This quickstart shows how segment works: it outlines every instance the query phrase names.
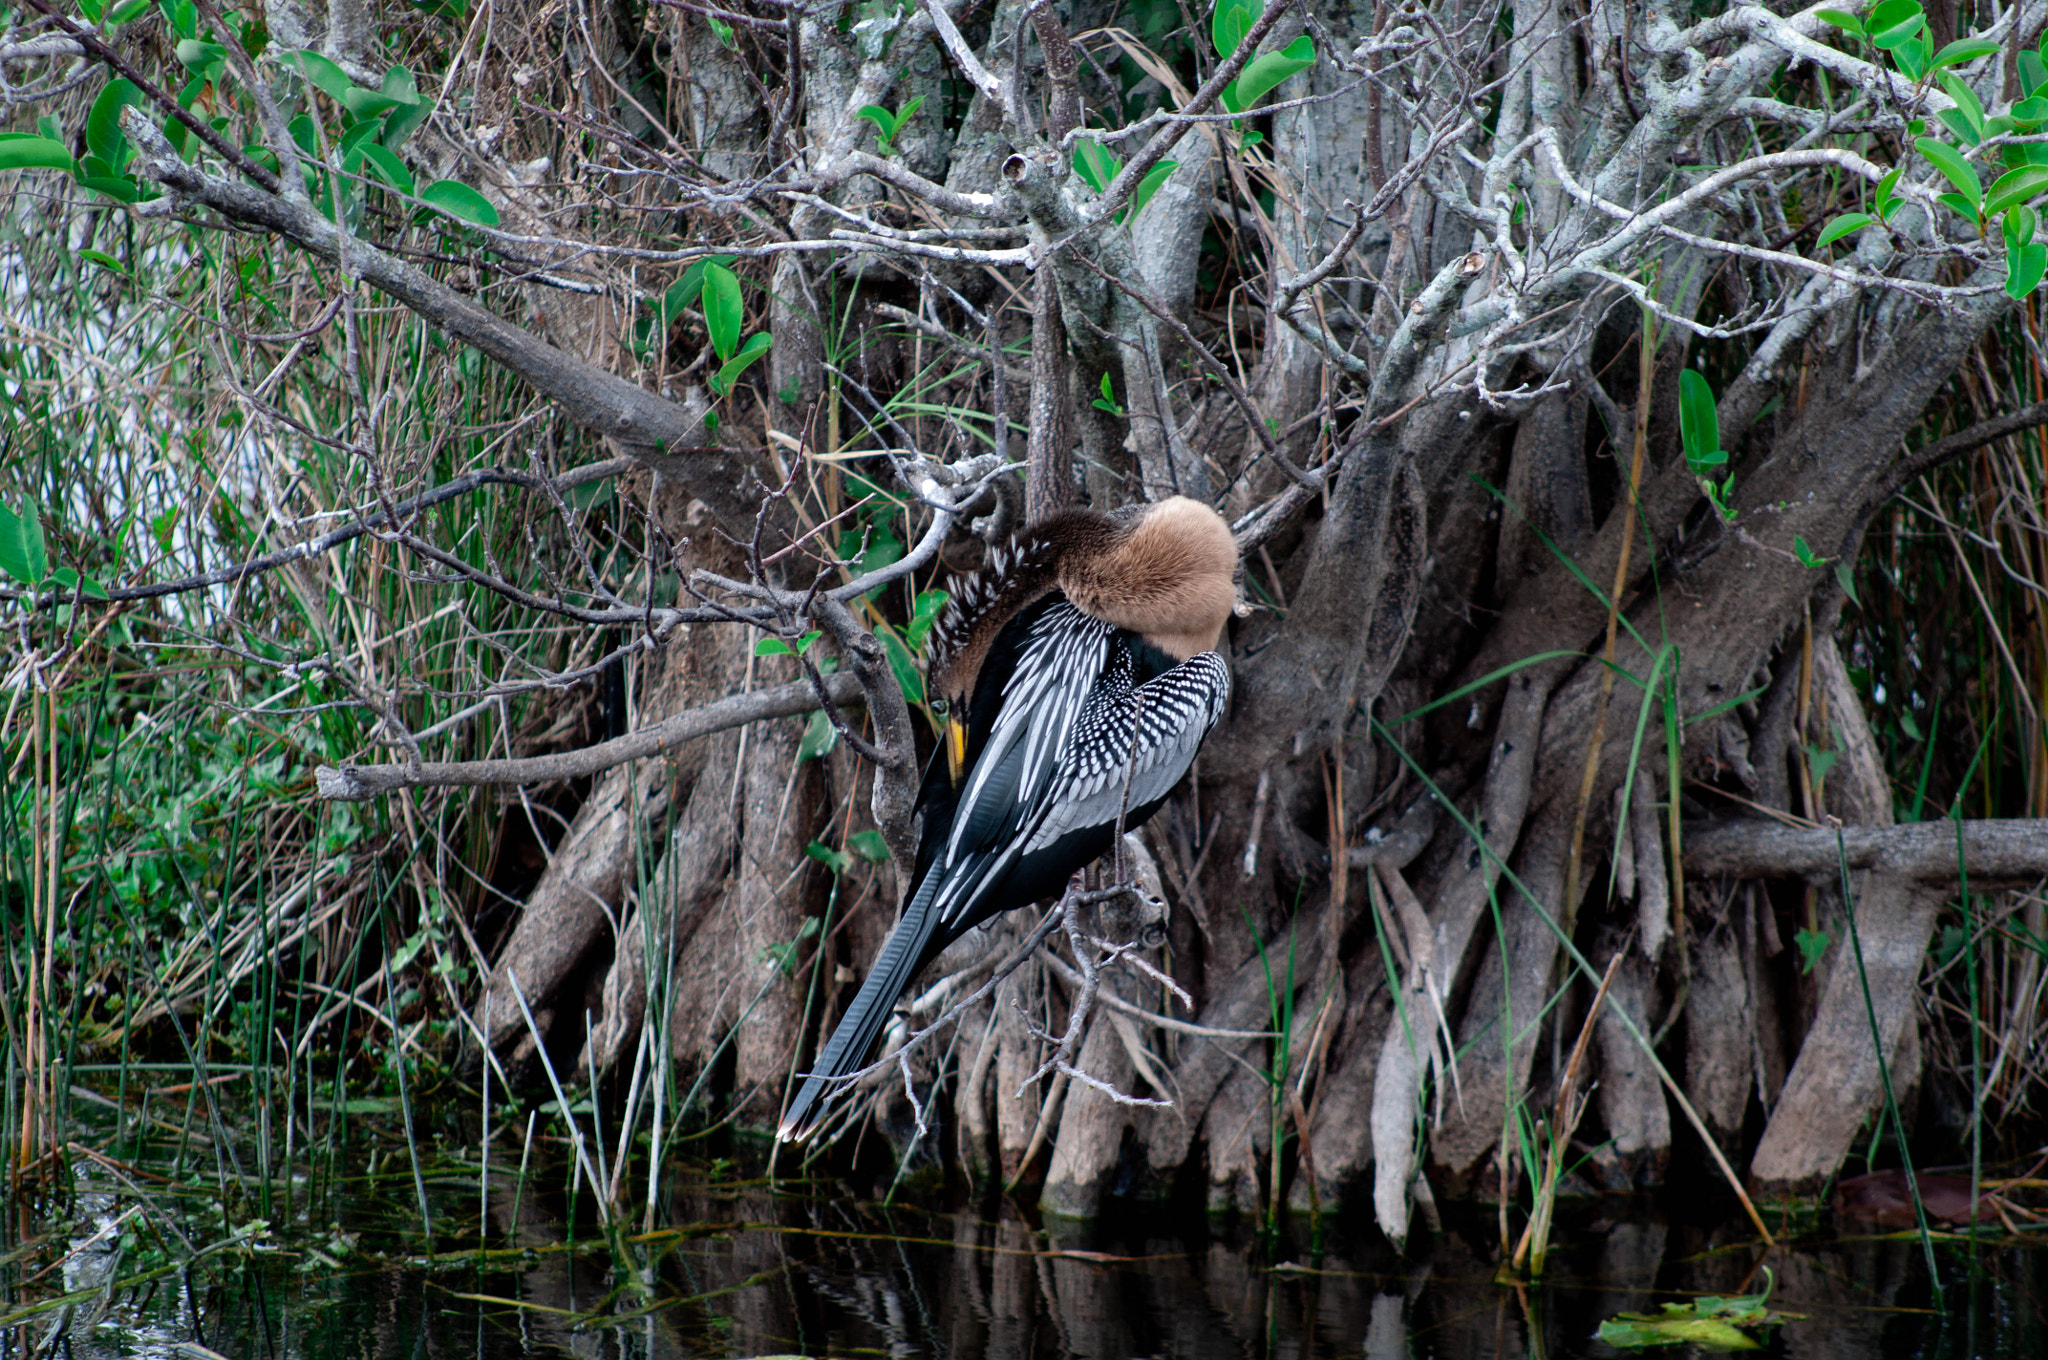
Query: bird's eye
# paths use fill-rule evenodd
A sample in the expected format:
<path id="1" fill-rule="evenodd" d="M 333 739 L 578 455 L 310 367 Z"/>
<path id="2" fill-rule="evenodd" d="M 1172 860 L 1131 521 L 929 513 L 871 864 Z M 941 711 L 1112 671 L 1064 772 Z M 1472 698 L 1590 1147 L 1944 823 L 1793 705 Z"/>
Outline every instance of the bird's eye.
<path id="1" fill-rule="evenodd" d="M 943 718 L 949 714 L 950 706 L 949 702 L 942 698 L 932 699 L 929 706 L 932 713 L 937 716 Z"/>

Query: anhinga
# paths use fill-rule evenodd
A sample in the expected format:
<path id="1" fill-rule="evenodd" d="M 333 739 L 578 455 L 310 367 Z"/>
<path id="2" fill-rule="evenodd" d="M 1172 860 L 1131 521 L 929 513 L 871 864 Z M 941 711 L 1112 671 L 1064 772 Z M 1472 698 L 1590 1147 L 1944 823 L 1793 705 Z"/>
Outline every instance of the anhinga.
<path id="1" fill-rule="evenodd" d="M 866 979 L 784 1116 L 779 1137 L 801 1141 L 817 1128 L 841 1079 L 859 1068 L 902 993 L 921 970 L 967 930 L 997 914 L 1059 893 L 1073 873 L 1110 849 L 1120 819 L 1127 830 L 1150 817 L 1189 768 L 1204 737 L 1223 714 L 1231 686 L 1227 666 L 1215 649 L 1236 601 L 1236 547 L 1226 522 L 1206 504 L 1178 497 L 1109 514 L 1077 509 L 1060 511 L 1023 530 L 954 590 L 929 643 L 928 692 L 945 728 L 920 790 L 921 835 L 911 896 Z"/>

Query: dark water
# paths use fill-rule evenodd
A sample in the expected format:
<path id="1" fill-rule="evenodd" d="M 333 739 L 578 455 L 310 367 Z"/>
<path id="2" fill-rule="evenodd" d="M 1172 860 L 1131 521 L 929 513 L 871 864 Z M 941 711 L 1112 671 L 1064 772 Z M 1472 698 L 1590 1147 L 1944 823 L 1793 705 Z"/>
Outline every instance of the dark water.
<path id="1" fill-rule="evenodd" d="M 1602 1318 L 1696 1295 L 1752 1293 L 1773 1276 L 1772 1309 L 1799 1316 L 1757 1334 L 1763 1353 L 1798 1357 L 2048 1357 L 2048 1253 L 2034 1246 L 1937 1245 L 1946 1298 L 1938 1309 L 1917 1240 L 1833 1239 L 1817 1224 L 1804 1240 L 1765 1253 L 1739 1228 L 1672 1224 L 1639 1205 L 1580 1204 L 1563 1211 L 1548 1279 L 1536 1288 L 1495 1284 L 1493 1216 L 1457 1219 L 1398 1258 L 1362 1223 L 1328 1222 L 1319 1253 L 1301 1235 L 1272 1242 L 1184 1217 L 1126 1207 L 1088 1230 L 1033 1223 L 1011 1210 L 877 1206 L 815 1182 L 788 1193 L 684 1171 L 660 1189 L 650 1232 L 635 1220 L 608 1237 L 590 1221 L 572 1241 L 562 1180 L 533 1176 L 522 1189 L 499 1167 L 486 1194 L 473 1167 L 443 1164 L 425 1178 L 434 1231 L 430 1255 L 409 1162 L 391 1172 L 342 1180 L 311 1202 L 219 1192 L 219 1185 L 122 1185 L 82 1164 L 68 1224 L 52 1217 L 39 1237 L 18 1208 L 5 1258 L 9 1311 L 75 1291 L 83 1301 L 26 1320 L 0 1334 L 0 1356 L 324 1357 L 641 1357 L 805 1355 L 957 1357 L 1408 1358 L 1619 1356 L 1595 1337 Z M 126 1215 L 127 1248 L 86 1245 L 95 1224 Z M 126 1283 L 85 1299 L 97 1278 Z"/>

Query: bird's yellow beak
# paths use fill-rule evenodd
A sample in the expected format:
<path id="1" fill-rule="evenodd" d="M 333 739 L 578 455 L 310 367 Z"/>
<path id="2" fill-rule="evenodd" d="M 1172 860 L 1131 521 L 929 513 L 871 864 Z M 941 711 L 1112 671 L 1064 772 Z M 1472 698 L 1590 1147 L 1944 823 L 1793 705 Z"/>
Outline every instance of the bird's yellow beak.
<path id="1" fill-rule="evenodd" d="M 944 737 L 951 781 L 957 786 L 963 778 L 966 764 L 968 733 L 966 725 L 957 719 L 949 719 L 946 725 Z"/>

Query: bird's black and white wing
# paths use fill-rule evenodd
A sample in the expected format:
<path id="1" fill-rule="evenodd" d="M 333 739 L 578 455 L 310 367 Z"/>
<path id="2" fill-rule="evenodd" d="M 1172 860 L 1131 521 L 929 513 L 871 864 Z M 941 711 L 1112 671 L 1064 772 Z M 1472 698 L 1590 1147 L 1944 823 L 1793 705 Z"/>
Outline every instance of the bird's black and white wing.
<path id="1" fill-rule="evenodd" d="M 1134 688 L 1114 683 L 1097 684 L 1068 737 L 1044 798 L 1045 813 L 1022 848 L 1026 855 L 1050 846 L 1072 832 L 1115 825 L 1121 814 L 1135 819 L 1138 810 L 1161 801 L 1188 771 L 1204 738 L 1225 713 L 1230 691 L 1230 672 L 1221 656 L 1210 652 L 1199 654 Z M 1112 664 L 1130 665 L 1127 655 Z"/>

